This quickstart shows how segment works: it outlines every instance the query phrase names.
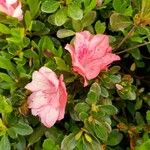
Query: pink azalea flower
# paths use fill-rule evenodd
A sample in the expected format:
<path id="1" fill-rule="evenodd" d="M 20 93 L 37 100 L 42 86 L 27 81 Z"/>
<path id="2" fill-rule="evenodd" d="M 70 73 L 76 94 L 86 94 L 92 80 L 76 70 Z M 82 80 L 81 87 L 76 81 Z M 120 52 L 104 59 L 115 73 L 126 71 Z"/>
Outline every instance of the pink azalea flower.
<path id="1" fill-rule="evenodd" d="M 98 76 L 98 75 L 102 70 L 106 70 L 108 67 L 113 61 L 120 60 L 120 57 L 114 54 L 112 54 L 112 49 L 109 44 L 109 39 L 107 35 L 100 34 L 94 35 L 90 34 L 90 32 L 88 31 L 84 31 L 82 32 L 76 33 L 75 40 L 73 44 L 67 44 L 65 48 L 66 49 L 70 52 L 72 60 L 73 70 L 82 76 L 83 76 L 84 80 L 84 86 L 85 86 L 89 85 L 87 81 L 92 79 Z"/>
<path id="2" fill-rule="evenodd" d="M 21 6 L 21 2 L 18 0 L 0 0 L 0 12 L 4 13 L 8 15 L 19 19 L 20 20 L 24 19 L 23 18 Z"/>
<path id="3" fill-rule="evenodd" d="M 38 70 L 40 71 L 35 71 L 32 76 L 32 82 L 31 82 L 24 87 L 32 92 L 33 93 L 29 96 L 28 101 L 29 108 L 31 108 L 31 111 L 34 116 L 39 116 L 41 120 L 42 123 L 47 127 L 52 127 L 58 119 L 59 120 L 60 120 L 64 118 L 65 110 L 67 99 L 67 94 L 65 85 L 63 81 L 63 75 L 61 75 L 59 79 L 58 79 L 56 75 L 53 71 L 46 67 L 42 67 Z"/>

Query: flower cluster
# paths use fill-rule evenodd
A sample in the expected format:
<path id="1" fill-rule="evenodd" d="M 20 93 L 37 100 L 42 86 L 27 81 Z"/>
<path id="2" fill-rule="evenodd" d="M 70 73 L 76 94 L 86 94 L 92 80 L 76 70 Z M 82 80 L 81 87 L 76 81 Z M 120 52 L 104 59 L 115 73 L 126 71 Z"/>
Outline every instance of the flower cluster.
<path id="1" fill-rule="evenodd" d="M 45 67 L 43 67 L 38 71 L 40 72 L 35 71 L 32 78 L 33 80 L 32 82 L 28 84 L 25 88 L 33 92 L 28 98 L 29 108 L 31 108 L 32 112 L 34 116 L 38 115 L 41 119 L 41 121 L 45 126 L 49 127 L 53 126 L 56 121 L 64 118 L 65 109 L 67 98 L 66 88 L 63 81 L 63 76 L 61 75 L 59 81 L 57 78 L 55 73 L 51 70 Z M 87 86 L 88 84 L 87 80 L 89 80 L 93 79 L 98 76 L 98 75 L 102 70 L 106 70 L 109 64 L 116 60 L 120 60 L 120 57 L 114 54 L 112 54 L 112 49 L 109 45 L 108 36 L 106 35 L 100 35 L 102 34 L 95 35 L 89 34 L 91 33 L 87 31 L 83 31 L 85 32 L 76 33 L 74 44 L 67 44 L 65 48 L 70 52 L 72 60 L 73 70 L 79 74 L 84 77 L 84 86 Z"/>

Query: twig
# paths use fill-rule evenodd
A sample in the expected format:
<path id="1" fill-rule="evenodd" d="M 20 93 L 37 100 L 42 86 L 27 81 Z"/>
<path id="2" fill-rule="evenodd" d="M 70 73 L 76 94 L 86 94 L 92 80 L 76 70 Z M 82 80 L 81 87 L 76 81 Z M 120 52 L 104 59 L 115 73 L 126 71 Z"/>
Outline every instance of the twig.
<path id="1" fill-rule="evenodd" d="M 124 42 L 128 39 L 135 29 L 136 25 L 133 25 L 133 26 L 126 36 L 125 36 L 122 40 L 118 45 L 116 48 L 116 50 L 120 48 Z"/>
<path id="2" fill-rule="evenodd" d="M 150 40 L 149 42 L 145 42 L 145 43 L 134 46 L 123 50 L 119 52 L 116 52 L 116 54 L 120 54 L 134 49 L 138 48 L 142 46 L 150 44 Z"/>

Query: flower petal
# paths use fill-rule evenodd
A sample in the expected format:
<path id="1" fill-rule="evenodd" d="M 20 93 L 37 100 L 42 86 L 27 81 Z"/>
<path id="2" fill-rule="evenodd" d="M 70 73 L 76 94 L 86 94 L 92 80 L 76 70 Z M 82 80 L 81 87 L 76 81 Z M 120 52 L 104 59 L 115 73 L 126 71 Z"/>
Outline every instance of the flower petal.
<path id="1" fill-rule="evenodd" d="M 64 118 L 65 111 L 67 100 L 67 94 L 65 85 L 63 81 L 63 75 L 61 75 L 59 81 L 59 96 L 60 94 L 59 103 L 60 103 L 59 112 L 58 120 L 60 120 Z"/>
<path id="2" fill-rule="evenodd" d="M 25 87 L 27 89 L 33 92 L 35 92 L 41 90 L 50 90 L 49 82 L 45 76 L 39 72 L 38 71 L 34 71 L 32 77 L 32 82 L 28 83 Z"/>
<path id="3" fill-rule="evenodd" d="M 41 91 L 37 91 L 39 92 L 34 92 L 29 96 L 28 101 L 29 108 L 39 108 L 49 104 L 49 94 L 45 92 Z"/>
<path id="4" fill-rule="evenodd" d="M 58 88 L 59 82 L 57 77 L 55 73 L 50 69 L 46 67 L 41 67 L 39 71 L 45 78 L 48 78 L 46 79 L 50 82 L 48 83 L 51 84 L 57 88 Z"/>
<path id="5" fill-rule="evenodd" d="M 44 107 L 39 116 L 41 120 L 42 123 L 47 127 L 52 127 L 56 122 L 58 118 L 59 112 L 58 110 L 48 105 L 49 106 Z"/>
<path id="6" fill-rule="evenodd" d="M 23 18 L 21 6 L 21 2 L 15 9 L 13 15 L 13 17 L 15 17 L 19 19 L 20 20 L 24 19 Z"/>
<path id="7" fill-rule="evenodd" d="M 18 0 L 6 0 L 6 4 L 9 5 L 15 4 Z"/>

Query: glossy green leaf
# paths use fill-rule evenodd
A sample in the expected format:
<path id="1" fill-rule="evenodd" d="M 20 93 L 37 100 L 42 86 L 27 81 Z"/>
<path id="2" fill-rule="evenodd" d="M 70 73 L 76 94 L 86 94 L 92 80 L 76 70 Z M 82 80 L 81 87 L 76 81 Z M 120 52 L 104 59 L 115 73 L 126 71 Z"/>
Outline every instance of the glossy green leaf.
<path id="1" fill-rule="evenodd" d="M 0 33 L 6 34 L 10 34 L 10 29 L 6 26 L 5 25 L 0 23 Z"/>
<path id="2" fill-rule="evenodd" d="M 43 150 L 58 150 L 59 148 L 58 144 L 57 146 L 56 144 L 53 140 L 49 138 L 49 139 L 44 140 L 43 145 Z"/>
<path id="3" fill-rule="evenodd" d="M 95 133 L 98 138 L 103 141 L 107 141 L 108 136 L 108 132 L 106 127 L 101 123 L 99 121 L 98 125 L 97 123 L 93 126 L 94 130 Z"/>
<path id="4" fill-rule="evenodd" d="M 42 11 L 46 13 L 52 13 L 56 11 L 58 9 L 60 5 L 58 1 L 52 0 L 47 0 L 43 2 L 41 8 Z"/>
<path id="5" fill-rule="evenodd" d="M 18 135 L 23 135 L 23 136 L 31 134 L 33 131 L 33 130 L 28 124 L 21 122 L 20 122 L 13 127 L 16 133 L 20 134 Z"/>
<path id="6" fill-rule="evenodd" d="M 62 26 L 67 20 L 67 16 L 66 9 L 64 8 L 62 8 L 58 10 L 55 14 L 55 20 L 54 21 L 57 26 Z"/>
<path id="7" fill-rule="evenodd" d="M 12 108 L 13 109 L 10 102 L 9 101 L 9 100 L 5 98 L 5 97 L 0 95 L 0 113 L 8 113 L 12 112 Z"/>
<path id="8" fill-rule="evenodd" d="M 104 33 L 106 28 L 106 24 L 104 22 L 102 23 L 99 21 L 98 20 L 95 24 L 95 30 L 97 34 L 100 33 Z"/>
<path id="9" fill-rule="evenodd" d="M 108 145 L 113 146 L 117 145 L 121 142 L 123 138 L 123 134 L 121 133 L 116 129 L 114 130 L 112 130 L 112 131 L 108 137 L 107 144 Z"/>
<path id="10" fill-rule="evenodd" d="M 89 26 L 95 21 L 96 17 L 96 12 L 94 11 L 92 11 L 90 12 L 85 15 L 84 16 L 81 21 L 82 22 L 82 26 L 85 27 Z"/>
<path id="11" fill-rule="evenodd" d="M 61 149 L 63 150 L 67 149 L 68 150 L 72 150 L 76 147 L 77 141 L 75 139 L 75 135 L 76 134 L 72 133 L 70 134 L 64 138 L 61 144 Z"/>
<path id="12" fill-rule="evenodd" d="M 60 38 L 65 38 L 71 36 L 72 36 L 76 33 L 74 31 L 65 29 L 61 29 L 57 31 L 57 37 Z"/>
<path id="13" fill-rule="evenodd" d="M 3 136 L 1 139 L 0 144 L 0 150 L 11 150 L 11 148 L 9 140 L 7 136 Z"/>
<path id="14" fill-rule="evenodd" d="M 88 104 L 84 103 L 79 103 L 75 106 L 74 110 L 75 108 L 75 111 L 79 112 L 77 113 L 84 112 L 88 112 L 90 110 L 90 106 Z"/>
<path id="15" fill-rule="evenodd" d="M 80 7 L 78 5 L 74 4 L 70 4 L 68 7 L 68 16 L 75 20 L 81 20 L 83 17 L 83 12 L 81 8 L 80 10 Z"/>
<path id="16" fill-rule="evenodd" d="M 129 17 L 124 16 L 118 13 L 113 13 L 110 17 L 110 22 L 111 28 L 113 31 L 117 31 L 121 30 L 121 31 L 130 26 L 132 23 Z"/>

